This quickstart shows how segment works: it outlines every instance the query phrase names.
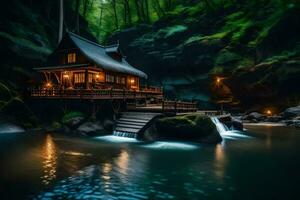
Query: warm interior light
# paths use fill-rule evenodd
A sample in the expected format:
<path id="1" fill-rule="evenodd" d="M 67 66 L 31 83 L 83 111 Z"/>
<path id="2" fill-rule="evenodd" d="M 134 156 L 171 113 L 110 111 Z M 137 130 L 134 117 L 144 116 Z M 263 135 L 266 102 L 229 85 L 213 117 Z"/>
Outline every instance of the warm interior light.
<path id="1" fill-rule="evenodd" d="M 66 71 L 65 71 L 63 75 L 64 80 L 65 79 L 68 79 L 69 77 L 69 76 Z"/>
<path id="2" fill-rule="evenodd" d="M 134 84 L 135 82 L 136 81 L 132 78 L 130 81 L 131 84 Z"/>
<path id="3" fill-rule="evenodd" d="M 266 112 L 269 116 L 270 114 L 271 116 L 272 112 L 271 110 L 267 110 Z"/>
<path id="4" fill-rule="evenodd" d="M 216 82 L 219 84 L 221 82 L 221 78 L 219 77 L 217 77 Z"/>
<path id="5" fill-rule="evenodd" d="M 51 82 L 47 82 L 46 85 L 46 87 L 50 88 L 51 86 L 52 88 L 52 83 Z"/>
<path id="6" fill-rule="evenodd" d="M 96 78 L 99 79 L 100 77 L 100 75 L 98 74 L 96 74 Z"/>

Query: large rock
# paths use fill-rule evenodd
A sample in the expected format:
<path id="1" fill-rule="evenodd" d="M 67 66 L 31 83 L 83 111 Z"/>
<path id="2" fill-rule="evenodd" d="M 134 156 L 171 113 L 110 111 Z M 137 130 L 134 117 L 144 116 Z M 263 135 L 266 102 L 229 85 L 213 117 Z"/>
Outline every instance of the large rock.
<path id="1" fill-rule="evenodd" d="M 209 143 L 217 143 L 223 140 L 222 139 L 217 130 L 214 124 L 209 117 L 197 114 L 188 114 L 188 115 L 169 117 L 162 118 L 157 120 L 156 124 L 157 134 L 160 139 L 172 139 L 189 140 L 202 142 Z"/>
<path id="2" fill-rule="evenodd" d="M 286 118 L 291 118 L 295 117 L 300 116 L 300 104 L 299 106 L 287 108 L 283 113 L 283 116 Z"/>
<path id="3" fill-rule="evenodd" d="M 90 136 L 98 134 L 100 134 L 105 131 L 103 124 L 100 122 L 86 122 L 82 124 L 77 128 L 77 131 L 81 134 Z"/>
<path id="4" fill-rule="evenodd" d="M 242 117 L 242 120 L 246 121 L 257 122 L 262 121 L 266 119 L 266 116 L 260 113 L 256 112 L 253 112 L 249 114 Z"/>

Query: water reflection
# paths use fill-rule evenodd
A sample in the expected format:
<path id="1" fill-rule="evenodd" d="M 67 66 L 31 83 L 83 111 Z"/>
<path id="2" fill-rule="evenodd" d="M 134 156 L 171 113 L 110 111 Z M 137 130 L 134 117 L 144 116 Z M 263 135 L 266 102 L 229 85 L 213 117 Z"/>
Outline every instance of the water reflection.
<path id="1" fill-rule="evenodd" d="M 45 146 L 43 148 L 42 155 L 43 159 L 42 164 L 43 162 L 43 175 L 41 178 L 44 185 L 48 185 L 52 180 L 56 178 L 56 174 L 57 158 L 57 152 L 55 144 L 51 135 L 47 135 L 46 140 Z"/>
<path id="2" fill-rule="evenodd" d="M 224 177 L 225 171 L 225 157 L 224 146 L 221 145 L 223 144 L 217 144 L 215 150 L 215 172 L 216 176 L 220 178 L 221 179 L 225 178 Z"/>
<path id="3" fill-rule="evenodd" d="M 118 167 L 119 167 L 120 173 L 124 175 L 127 175 L 128 165 L 129 160 L 129 156 L 128 152 L 124 149 L 122 149 L 120 154 L 116 162 Z"/>
<path id="4" fill-rule="evenodd" d="M 111 183 L 110 182 L 111 178 L 110 173 L 112 170 L 112 164 L 110 163 L 104 163 L 103 167 L 102 168 L 103 173 L 101 177 L 103 180 L 104 189 L 108 192 L 110 188 Z"/>

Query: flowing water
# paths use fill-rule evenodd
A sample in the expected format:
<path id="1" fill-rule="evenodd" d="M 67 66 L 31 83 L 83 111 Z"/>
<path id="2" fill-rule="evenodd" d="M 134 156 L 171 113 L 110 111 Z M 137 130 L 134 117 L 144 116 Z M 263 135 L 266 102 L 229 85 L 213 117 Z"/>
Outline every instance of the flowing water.
<path id="1" fill-rule="evenodd" d="M 246 134 L 228 130 L 221 131 L 224 141 L 217 145 L 201 145 L 196 143 L 159 141 L 152 143 L 143 143 L 131 138 L 108 136 L 89 138 L 72 137 L 55 133 L 43 134 L 15 133 L 0 134 L 0 189 L 1 199 L 115 199 L 295 199 L 299 196 L 300 144 L 300 130 L 286 127 L 258 126 L 248 126 Z"/>

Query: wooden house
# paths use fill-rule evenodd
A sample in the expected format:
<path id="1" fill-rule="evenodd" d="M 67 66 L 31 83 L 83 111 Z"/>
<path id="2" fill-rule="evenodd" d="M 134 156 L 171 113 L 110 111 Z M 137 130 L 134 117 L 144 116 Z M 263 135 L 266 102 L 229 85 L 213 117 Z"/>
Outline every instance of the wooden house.
<path id="1" fill-rule="evenodd" d="M 157 95 L 162 96 L 162 89 L 158 87 L 143 87 L 140 85 L 141 79 L 147 79 L 147 75 L 143 72 L 133 67 L 127 62 L 120 49 L 119 44 L 107 46 L 103 46 L 70 32 L 67 32 L 58 46 L 50 56 L 47 61 L 47 66 L 35 68 L 38 72 L 42 73 L 44 78 L 38 90 L 32 90 L 32 96 L 36 96 L 51 97 L 60 96 L 67 93 L 69 95 L 76 94 L 78 97 L 78 90 L 81 90 L 80 94 L 91 94 L 91 91 L 102 93 L 99 91 L 118 91 L 119 95 L 121 90 L 128 93 L 132 92 L 139 93 Z M 73 93 L 72 91 L 77 91 Z"/>

